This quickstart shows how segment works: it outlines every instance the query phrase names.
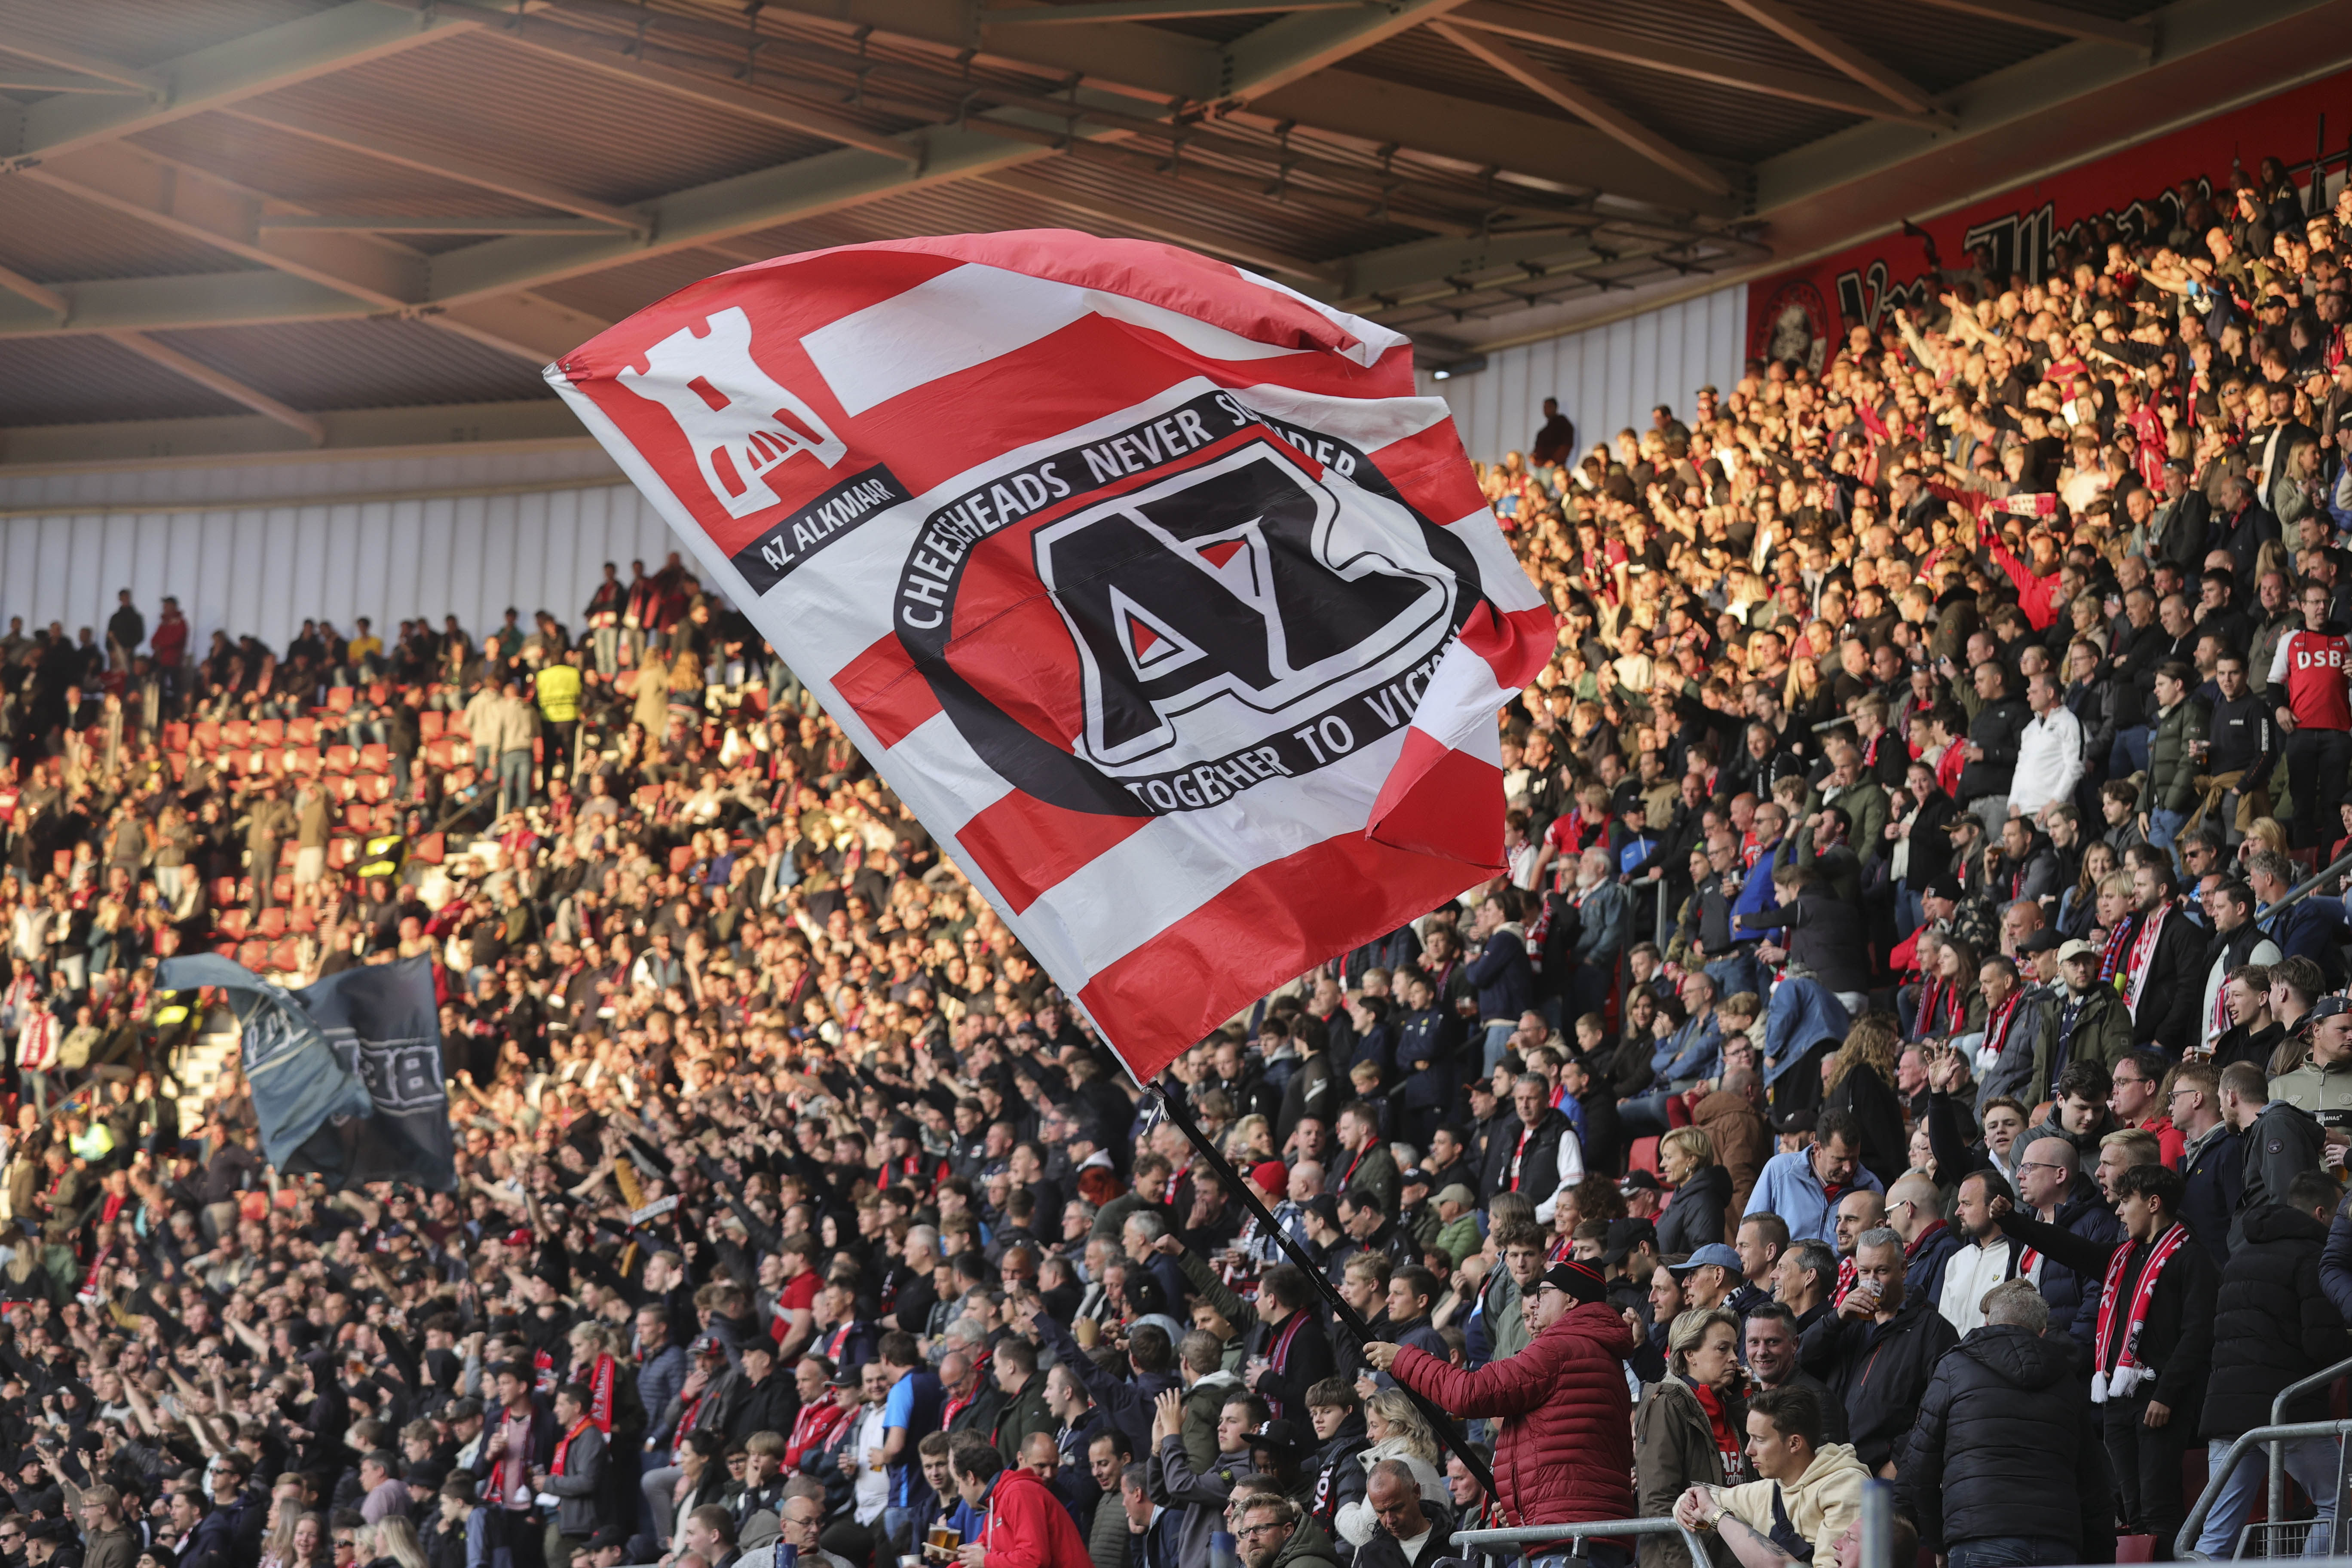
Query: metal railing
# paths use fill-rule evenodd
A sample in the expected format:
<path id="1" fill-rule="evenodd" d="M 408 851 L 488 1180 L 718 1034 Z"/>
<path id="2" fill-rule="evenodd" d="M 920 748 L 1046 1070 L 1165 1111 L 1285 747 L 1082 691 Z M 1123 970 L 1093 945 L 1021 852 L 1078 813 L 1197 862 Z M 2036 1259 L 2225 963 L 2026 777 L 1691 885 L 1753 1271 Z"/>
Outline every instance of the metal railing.
<path id="1" fill-rule="evenodd" d="M 1552 1544 L 1562 1541 L 1633 1536 L 1680 1534 L 1690 1552 L 1694 1568 L 1705 1568 L 1711 1560 L 1699 1535 L 1670 1517 L 1465 1531 L 1456 1531 L 1450 1539 L 1454 1545 L 1478 1551 L 1492 1547 L 1520 1547 Z"/>
<path id="2" fill-rule="evenodd" d="M 2324 1386 L 2352 1372 L 2352 1358 L 2348 1358 L 2285 1387 L 2273 1400 L 2269 1415 L 2272 1426 L 2282 1425 L 2286 1405 L 2296 1396 L 2315 1387 Z M 2284 1468 L 2284 1440 L 2273 1440 L 2270 1445 L 2267 1494 L 2267 1517 L 2277 1521 L 2284 1510 L 2285 1472 Z"/>
<path id="3" fill-rule="evenodd" d="M 2283 1464 L 2283 1447 L 2284 1442 L 2314 1438 L 2335 1438 L 2340 1441 L 2352 1434 L 2352 1420 L 2334 1420 L 2319 1422 L 2270 1425 L 2251 1429 L 2235 1439 L 2220 1464 L 2213 1466 L 2207 1484 L 2176 1537 L 2175 1551 L 2179 1558 L 2205 1560 L 2193 1546 L 2220 1493 L 2250 1447 L 2256 1443 L 2270 1443 L 2281 1457 L 2273 1463 Z M 2283 1508 L 2283 1484 L 2273 1472 L 2273 1494 L 2282 1500 L 2273 1506 Z M 2282 1402 L 2300 1385 L 2293 1385 L 2280 1396 Z"/>

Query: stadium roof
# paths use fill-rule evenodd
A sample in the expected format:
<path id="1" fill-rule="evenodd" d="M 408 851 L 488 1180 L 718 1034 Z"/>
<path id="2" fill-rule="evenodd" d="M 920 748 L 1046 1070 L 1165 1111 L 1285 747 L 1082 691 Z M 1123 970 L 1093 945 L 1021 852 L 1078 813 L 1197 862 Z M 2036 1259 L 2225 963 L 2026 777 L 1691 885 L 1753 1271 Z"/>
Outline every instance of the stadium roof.
<path id="1" fill-rule="evenodd" d="M 1052 226 L 1175 241 L 1227 258 L 1404 330 L 1441 359 L 1769 268 L 2336 68 L 2352 58 L 2352 0 L 74 0 L 0 1 L 0 466 L 573 437 L 538 368 L 608 323 L 682 284 L 744 261 L 838 243 L 971 229 Z"/>

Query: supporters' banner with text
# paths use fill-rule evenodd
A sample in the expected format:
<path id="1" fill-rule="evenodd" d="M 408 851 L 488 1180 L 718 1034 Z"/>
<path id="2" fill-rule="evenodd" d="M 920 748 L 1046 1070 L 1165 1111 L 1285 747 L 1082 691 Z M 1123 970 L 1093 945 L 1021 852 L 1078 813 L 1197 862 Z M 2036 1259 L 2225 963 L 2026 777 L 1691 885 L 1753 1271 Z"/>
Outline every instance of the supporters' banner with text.
<path id="1" fill-rule="evenodd" d="M 1969 251 L 1982 247 L 1996 268 L 2042 279 L 2055 241 L 2067 240 L 2076 255 L 2101 264 L 2095 226 L 2104 218 L 2126 236 L 2162 242 L 2179 219 L 2182 186 L 2199 186 L 2227 208 L 2230 181 L 2240 172 L 2256 174 L 2264 156 L 2280 158 L 2308 202 L 2315 155 L 2330 136 L 2322 200 L 2332 200 L 2345 179 L 2345 107 L 2352 72 L 2339 72 L 2061 171 L 2036 182 L 1921 221 L 1915 234 L 1894 232 L 1749 284 L 1750 355 L 1799 362 L 1818 371 L 1856 324 L 1875 330 L 1900 306 L 1930 310 L 1947 284 L 1930 262 L 1920 235 L 1932 241 L 1944 268 L 1967 268 Z"/>
<path id="2" fill-rule="evenodd" d="M 226 991 L 240 1021 L 241 1059 L 268 1162 L 285 1175 L 319 1174 L 338 1191 L 373 1182 L 403 1181 L 434 1190 L 452 1190 L 456 1181 L 431 960 L 424 956 L 343 970 L 300 990 L 287 990 L 216 954 L 165 959 L 158 981 L 170 991 L 215 986 Z"/>
<path id="3" fill-rule="evenodd" d="M 1549 658 L 1553 621 L 1485 505 L 1442 400 L 1415 397 L 1407 341 L 1239 268 L 1161 245 L 1037 231 L 884 242 L 779 258 L 697 283 L 611 329 L 549 368 L 548 377 L 707 567 L 950 852 L 1142 1079 L 1267 989 L 1449 899 L 1501 864 L 1503 807 L 1496 712 Z"/>

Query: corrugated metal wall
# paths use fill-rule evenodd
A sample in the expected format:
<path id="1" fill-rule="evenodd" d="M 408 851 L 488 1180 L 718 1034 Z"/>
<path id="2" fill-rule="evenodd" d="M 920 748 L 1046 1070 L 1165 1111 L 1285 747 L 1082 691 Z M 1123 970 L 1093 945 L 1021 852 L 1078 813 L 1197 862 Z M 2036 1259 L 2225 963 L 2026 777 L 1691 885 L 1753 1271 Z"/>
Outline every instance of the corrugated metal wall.
<path id="1" fill-rule="evenodd" d="M 605 560 L 644 559 L 655 569 L 677 544 L 662 521 L 599 451 L 582 449 L 517 453 L 466 453 L 380 459 L 122 469 L 0 478 L 0 616 L 100 629 L 125 585 L 152 628 L 164 594 L 176 595 L 193 626 L 192 648 L 201 653 L 215 628 L 256 635 L 281 650 L 305 617 L 324 616 L 348 635 L 362 615 L 387 637 L 405 616 L 454 615 L 477 638 L 495 627 L 510 604 L 529 617 L 544 605 L 574 627 Z"/>
<path id="2" fill-rule="evenodd" d="M 1738 379 L 1746 355 L 1747 289 L 1738 285 L 1591 330 L 1493 353 L 1483 371 L 1438 381 L 1422 373 L 1421 390 L 1444 397 L 1452 407 L 1465 447 L 1474 458 L 1495 462 L 1509 450 L 1525 450 L 1540 424 L 1542 399 L 1556 395 L 1576 426 L 1580 453 L 1623 428 L 1647 429 L 1653 408 L 1663 402 L 1687 419 L 1698 386 L 1710 384 L 1727 391 Z"/>
<path id="3" fill-rule="evenodd" d="M 0 477 L 0 626 L 8 616 L 101 629 L 126 585 L 152 626 L 164 594 L 179 597 L 200 653 L 216 627 L 282 648 L 305 617 L 326 617 L 348 634 L 362 615 L 387 636 L 403 617 L 453 615 L 478 637 L 496 626 L 509 604 L 528 616 L 543 605 L 574 626 L 605 560 L 659 562 L 680 543 L 600 451 L 579 448 L 525 452 L 455 452 L 404 458 L 123 468 Z M 1747 290 L 1737 287 L 1596 329 L 1493 353 L 1483 372 L 1421 384 L 1450 402 L 1471 456 L 1489 460 L 1525 447 L 1538 424 L 1541 399 L 1558 395 L 1585 446 L 1627 426 L 1644 428 L 1657 402 L 1687 413 L 1697 385 L 1735 382 L 1744 356 Z"/>

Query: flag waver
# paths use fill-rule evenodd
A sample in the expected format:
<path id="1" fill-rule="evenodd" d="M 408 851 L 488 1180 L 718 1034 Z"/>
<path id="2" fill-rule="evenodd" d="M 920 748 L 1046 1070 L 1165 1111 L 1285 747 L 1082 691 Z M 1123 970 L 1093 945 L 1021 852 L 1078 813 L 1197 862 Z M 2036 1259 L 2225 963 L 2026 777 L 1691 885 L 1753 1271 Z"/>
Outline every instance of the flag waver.
<path id="1" fill-rule="evenodd" d="M 1142 1079 L 1265 990 L 1431 908 L 1500 865 L 1503 811 L 1496 712 L 1549 658 L 1553 618 L 1499 535 L 1441 401 L 1414 396 L 1406 340 L 1236 268 L 1166 246 L 1041 231 L 887 242 L 779 258 L 700 282 L 618 324 L 548 369 L 551 381 L 769 639 Z"/>

